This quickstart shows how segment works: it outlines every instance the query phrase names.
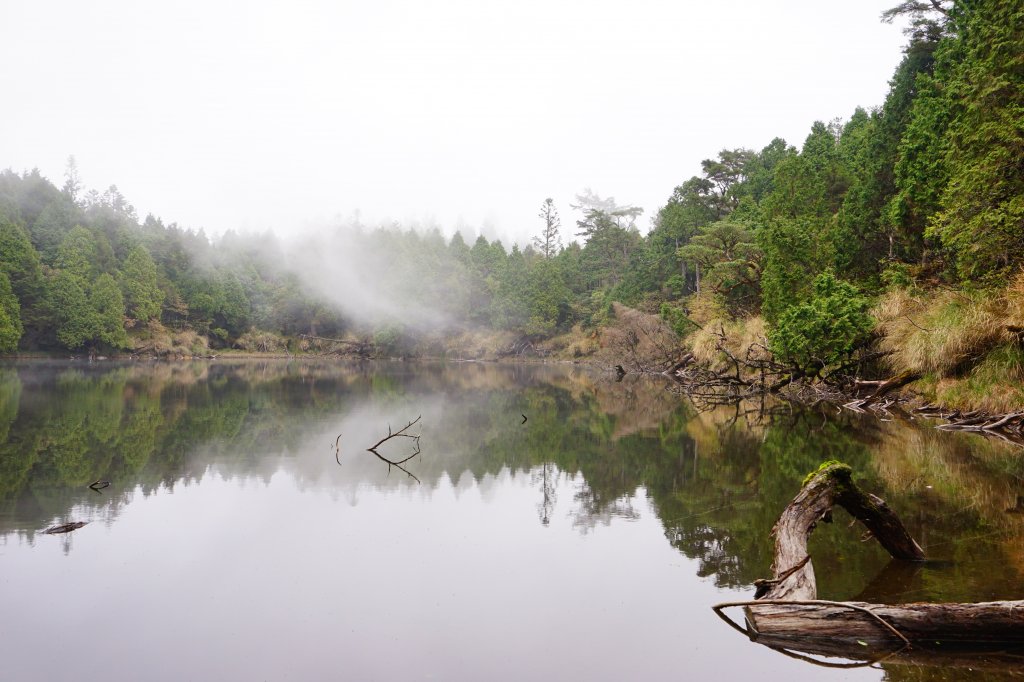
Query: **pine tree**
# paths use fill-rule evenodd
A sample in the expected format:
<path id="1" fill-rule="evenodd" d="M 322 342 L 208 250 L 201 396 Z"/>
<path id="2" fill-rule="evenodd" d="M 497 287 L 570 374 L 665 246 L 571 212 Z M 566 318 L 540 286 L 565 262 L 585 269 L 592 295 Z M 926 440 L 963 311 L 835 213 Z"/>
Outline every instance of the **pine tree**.
<path id="1" fill-rule="evenodd" d="M 159 286 L 157 267 L 147 250 L 141 245 L 133 248 L 129 253 L 122 267 L 120 278 L 120 283 L 128 316 L 141 322 L 146 322 L 159 316 L 162 308 L 163 294 Z"/>
<path id="2" fill-rule="evenodd" d="M 5 273 L 0 269 L 0 352 L 7 353 L 15 351 L 23 332 L 20 316 L 20 307 L 18 301 L 13 292 L 10 281 Z"/>
<path id="3" fill-rule="evenodd" d="M 538 216 L 544 220 L 544 227 L 540 235 L 533 238 L 533 243 L 544 259 L 553 258 L 561 249 L 561 240 L 559 232 L 560 224 L 560 219 L 552 198 L 546 198 Z"/>

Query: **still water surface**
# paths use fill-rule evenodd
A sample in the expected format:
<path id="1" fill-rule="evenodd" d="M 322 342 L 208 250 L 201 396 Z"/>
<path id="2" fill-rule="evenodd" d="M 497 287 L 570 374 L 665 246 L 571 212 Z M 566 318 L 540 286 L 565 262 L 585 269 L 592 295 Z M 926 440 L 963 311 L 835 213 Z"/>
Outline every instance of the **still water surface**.
<path id="1" fill-rule="evenodd" d="M 621 382 L 572 367 L 465 364 L 326 364 L 280 362 L 177 364 L 22 363 L 0 367 L 0 677 L 5 680 L 373 680 L 649 680 L 657 679 L 866 680 L 1018 679 L 1024 668 L 978 660 L 978 670 L 889 663 L 853 669 L 825 669 L 749 642 L 716 618 L 709 607 L 717 602 L 751 598 L 753 579 L 770 575 L 772 524 L 808 472 L 830 457 L 853 464 L 862 484 L 889 500 L 936 563 L 914 568 L 895 566 L 842 515 L 817 531 L 811 545 L 822 598 L 883 602 L 1012 599 L 1024 596 L 1023 461 L 1021 449 L 975 436 L 937 432 L 930 424 L 810 410 L 766 414 L 755 405 L 700 412 L 656 381 L 631 378 Z M 418 481 L 376 459 L 364 449 L 419 416 L 422 452 L 405 465 Z M 90 523 L 68 535 L 45 535 L 40 530 L 72 520 Z M 380 449 L 394 459 L 411 454 L 407 440 Z M 100 493 L 87 487 L 96 480 L 111 481 Z"/>

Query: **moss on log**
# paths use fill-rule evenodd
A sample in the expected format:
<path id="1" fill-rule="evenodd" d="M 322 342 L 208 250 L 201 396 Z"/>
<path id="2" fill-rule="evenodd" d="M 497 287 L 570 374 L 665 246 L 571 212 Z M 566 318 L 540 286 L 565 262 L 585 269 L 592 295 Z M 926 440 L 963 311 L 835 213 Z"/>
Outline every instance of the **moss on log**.
<path id="1" fill-rule="evenodd" d="M 854 483 L 850 466 L 830 460 L 808 476 L 798 494 L 785 509 L 772 530 L 775 540 L 774 578 L 755 582 L 759 590 L 754 600 L 715 605 L 714 610 L 724 618 L 723 608 L 743 607 L 746 627 L 727 621 L 755 641 L 780 650 L 868 659 L 878 652 L 916 649 L 955 652 L 959 665 L 974 655 L 1000 647 L 1012 647 L 1015 656 L 1024 653 L 1024 600 L 977 603 L 922 603 L 887 605 L 862 602 L 836 602 L 817 600 L 816 581 L 807 548 L 808 539 L 819 521 L 827 518 L 837 503 L 862 522 L 896 560 L 923 562 L 925 554 L 884 500 L 862 490 Z M 907 660 L 922 661 L 916 654 Z"/>

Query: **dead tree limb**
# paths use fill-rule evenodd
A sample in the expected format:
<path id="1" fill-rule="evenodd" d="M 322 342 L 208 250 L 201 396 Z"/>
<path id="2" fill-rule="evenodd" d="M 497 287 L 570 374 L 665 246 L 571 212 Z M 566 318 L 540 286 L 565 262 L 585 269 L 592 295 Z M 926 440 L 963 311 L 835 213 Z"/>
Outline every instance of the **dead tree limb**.
<path id="1" fill-rule="evenodd" d="M 864 407 L 878 400 L 892 391 L 905 386 L 921 378 L 922 374 L 918 372 L 908 371 L 885 380 L 877 381 L 854 381 L 854 388 L 859 389 L 864 388 L 869 389 L 873 389 L 868 395 L 859 402 L 858 407 Z"/>
<path id="2" fill-rule="evenodd" d="M 882 499 L 862 491 L 853 483 L 851 469 L 846 465 L 831 461 L 810 476 L 799 493 L 783 512 L 772 531 L 776 541 L 776 549 L 774 565 L 776 582 L 764 595 L 765 599 L 788 599 L 807 600 L 816 598 L 816 584 L 812 564 L 808 559 L 807 542 L 810 534 L 821 520 L 830 518 L 832 508 L 838 503 L 865 525 L 894 558 L 913 561 L 924 561 L 924 553 Z M 789 570 L 803 563 L 799 570 Z"/>
<path id="3" fill-rule="evenodd" d="M 421 415 L 411 421 L 396 432 L 392 432 L 390 425 L 388 427 L 388 434 L 372 446 L 366 449 L 387 464 L 390 473 L 391 467 L 394 467 L 405 473 L 419 483 L 421 481 L 406 468 L 403 465 L 420 454 L 420 434 L 410 434 L 406 432 L 421 420 Z M 377 449 L 388 441 L 397 438 L 407 438 L 412 440 L 414 445 L 414 451 L 409 455 L 401 459 L 391 459 L 379 453 Z"/>
<path id="4" fill-rule="evenodd" d="M 397 431 L 393 431 L 388 424 L 388 434 L 366 450 L 388 465 L 389 474 L 392 467 L 399 469 L 420 484 L 420 479 L 407 469 L 404 465 L 421 453 L 420 442 L 421 434 L 411 434 L 406 432 L 421 420 L 421 415 Z M 393 459 L 380 453 L 377 449 L 390 440 L 399 438 L 406 438 L 413 441 L 414 449 L 412 453 L 400 459 Z M 341 434 L 339 434 L 334 445 L 336 460 L 339 466 L 341 465 L 340 456 L 340 444 Z"/>
<path id="5" fill-rule="evenodd" d="M 42 533 L 49 534 L 60 534 L 69 533 L 85 526 L 89 522 L 70 522 L 63 524 L 54 526 L 46 529 Z"/>
<path id="6" fill-rule="evenodd" d="M 813 567 L 807 552 L 807 539 L 819 521 L 828 521 L 834 504 L 841 505 L 866 526 L 896 560 L 923 561 L 924 553 L 882 499 L 860 490 L 853 482 L 849 466 L 830 461 L 807 478 L 802 489 L 784 511 L 773 529 L 776 545 L 773 579 L 758 582 L 758 597 L 751 601 L 722 603 L 712 607 L 717 614 L 753 640 L 779 650 L 844 657 L 858 660 L 878 658 L 870 647 L 891 649 L 894 656 L 905 656 L 913 649 L 912 661 L 929 660 L 916 654 L 918 650 L 935 649 L 967 655 L 1004 647 L 1024 648 L 1024 600 L 976 603 L 918 603 L 891 605 L 860 602 L 832 602 L 817 599 Z M 743 607 L 745 615 L 745 629 L 722 613 L 729 607 Z"/>

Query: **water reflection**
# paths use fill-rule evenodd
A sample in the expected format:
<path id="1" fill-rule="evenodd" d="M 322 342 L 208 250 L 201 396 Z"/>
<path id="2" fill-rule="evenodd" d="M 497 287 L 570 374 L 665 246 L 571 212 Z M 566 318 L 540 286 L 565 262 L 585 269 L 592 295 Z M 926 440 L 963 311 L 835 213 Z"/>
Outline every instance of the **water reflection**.
<path id="1" fill-rule="evenodd" d="M 934 562 L 910 569 L 892 564 L 873 543 L 862 544 L 841 513 L 811 539 L 821 597 L 830 599 L 972 601 L 1020 597 L 1024 560 L 1018 499 L 1024 492 L 1024 460 L 1015 446 L 868 416 L 738 405 L 699 414 L 655 382 L 628 376 L 620 382 L 571 367 L 469 364 L 395 364 L 351 365 L 275 362 L 186 364 L 143 363 L 117 366 L 56 363 L 22 364 L 0 368 L 0 530 L 8 547 L 40 545 L 39 531 L 55 523 L 83 520 L 91 525 L 56 540 L 73 557 L 83 545 L 75 533 L 138 523 L 139 500 L 194 500 L 194 513 L 175 507 L 176 521 L 198 536 L 208 529 L 229 546 L 270 537 L 296 555 L 313 552 L 290 537 L 316 538 L 294 524 L 315 524 L 319 533 L 360 533 L 347 520 L 379 525 L 400 507 L 424 515 L 423 506 L 483 509 L 465 501 L 506 505 L 522 493 L 530 510 L 516 516 L 565 543 L 565 529 L 587 543 L 655 519 L 674 551 L 694 562 L 687 574 L 705 578 L 711 590 L 749 596 L 753 580 L 770 574 L 772 546 L 768 531 L 807 473 L 827 458 L 851 463 L 866 487 L 889 499 Z M 405 464 L 420 484 L 365 451 L 372 443 L 422 414 L 422 453 Z M 472 563 L 484 542 L 474 529 L 453 540 L 434 523 L 419 529 L 442 549 Z M 542 558 L 543 581 L 554 581 L 560 593 L 578 591 L 588 564 L 559 568 Z M 676 613 L 704 637 L 718 626 L 706 608 L 680 605 Z M 280 495 L 283 475 L 289 488 L 321 504 L 281 496 L 275 519 L 252 507 L 254 497 Z M 944 679 L 945 671 L 887 665 L 887 679 Z M 389 523 L 366 546 L 374 549 L 396 537 L 420 547 L 421 540 Z M 152 535 L 173 547 L 180 530 L 153 516 Z M 753 646 L 715 631 L 715 646 L 725 652 Z M 524 551 L 540 551 L 548 540 L 530 535 Z M 230 505 L 241 505 L 259 518 L 231 517 Z M 667 594 L 679 586 L 654 582 L 644 588 Z M 611 592 L 640 589 L 619 583 L 596 588 Z M 97 479 L 111 482 L 100 493 L 88 488 Z M 508 533 L 525 538 L 525 525 L 514 525 Z M 619 537 L 619 552 L 630 552 L 630 539 Z M 342 543 L 337 556 L 350 557 L 351 547 Z M 338 506 L 361 513 L 338 517 Z M 459 528 L 452 511 L 441 519 Z M 449 665 L 442 676 L 459 677 Z M 308 503 L 310 517 L 296 515 Z M 785 667 L 787 679 L 802 674 Z M 200 552 L 186 542 L 180 551 Z"/>

